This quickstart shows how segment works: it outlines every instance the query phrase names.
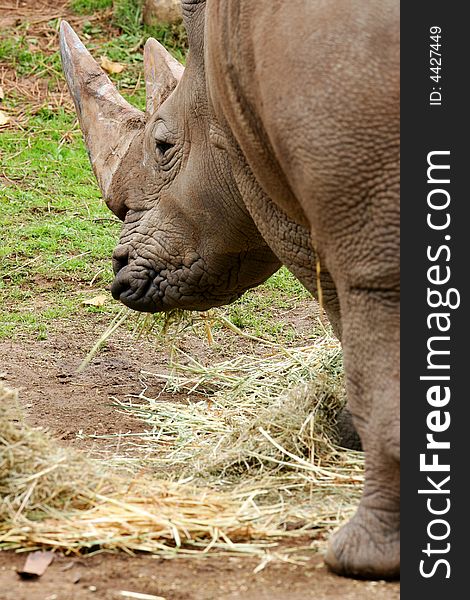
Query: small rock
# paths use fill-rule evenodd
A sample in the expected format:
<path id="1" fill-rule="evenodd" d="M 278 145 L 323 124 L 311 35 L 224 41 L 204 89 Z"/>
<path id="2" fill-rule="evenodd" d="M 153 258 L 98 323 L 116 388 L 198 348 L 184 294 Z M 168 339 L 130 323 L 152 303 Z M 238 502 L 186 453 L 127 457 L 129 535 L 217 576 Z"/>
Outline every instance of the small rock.
<path id="1" fill-rule="evenodd" d="M 181 22 L 182 19 L 181 0 L 146 0 L 145 2 L 143 16 L 144 22 L 148 25 L 153 25 L 159 23 L 173 24 Z"/>

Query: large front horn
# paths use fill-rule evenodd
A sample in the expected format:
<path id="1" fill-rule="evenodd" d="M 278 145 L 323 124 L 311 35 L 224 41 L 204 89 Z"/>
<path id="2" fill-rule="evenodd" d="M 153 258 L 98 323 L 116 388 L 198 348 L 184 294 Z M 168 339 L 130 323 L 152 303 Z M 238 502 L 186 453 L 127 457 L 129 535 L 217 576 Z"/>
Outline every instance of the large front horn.
<path id="1" fill-rule="evenodd" d="M 62 20 L 60 31 L 60 49 L 63 68 L 69 89 L 74 101 L 77 113 L 93 169 L 104 197 L 109 207 L 119 218 L 123 219 L 127 210 L 121 201 L 115 201 L 108 195 L 114 175 L 135 137 L 144 128 L 144 114 L 125 101 L 104 72 L 97 64 L 68 23 Z"/>

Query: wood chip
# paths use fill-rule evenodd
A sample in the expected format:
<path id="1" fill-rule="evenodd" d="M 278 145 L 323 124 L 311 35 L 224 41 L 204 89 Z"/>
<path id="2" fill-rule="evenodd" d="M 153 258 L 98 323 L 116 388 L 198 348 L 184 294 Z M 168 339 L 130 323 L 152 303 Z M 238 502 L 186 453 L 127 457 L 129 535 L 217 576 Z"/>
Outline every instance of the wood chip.
<path id="1" fill-rule="evenodd" d="M 120 594 L 121 597 L 134 599 L 137 600 L 166 600 L 164 597 L 155 595 L 141 593 L 128 591 L 121 591 Z"/>
<path id="2" fill-rule="evenodd" d="M 54 553 L 50 551 L 37 551 L 29 554 L 25 562 L 23 569 L 17 571 L 21 578 L 28 579 L 42 576 L 52 561 L 53 559 Z"/>
<path id="3" fill-rule="evenodd" d="M 72 583 L 75 584 L 79 583 L 81 579 L 81 573 L 77 572 L 72 578 Z"/>

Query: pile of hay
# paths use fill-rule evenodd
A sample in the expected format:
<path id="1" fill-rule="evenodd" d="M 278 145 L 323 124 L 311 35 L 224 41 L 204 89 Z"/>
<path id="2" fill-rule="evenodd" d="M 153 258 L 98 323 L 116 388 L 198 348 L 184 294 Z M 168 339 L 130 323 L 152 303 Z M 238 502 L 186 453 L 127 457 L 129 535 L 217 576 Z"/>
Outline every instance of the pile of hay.
<path id="1" fill-rule="evenodd" d="M 70 451 L 56 444 L 46 433 L 28 426 L 24 421 L 19 405 L 16 391 L 8 389 L 0 384 L 0 496 L 2 500 L 0 504 L 0 520 L 2 528 L 7 523 L 23 523 L 25 518 L 35 521 L 45 512 L 80 510 L 90 508 L 91 489 L 103 493 L 108 486 L 104 470 L 99 464 L 90 462 L 84 455 Z"/>
<path id="2" fill-rule="evenodd" d="M 140 467 L 144 464 L 158 473 L 165 471 L 169 477 L 176 474 L 196 484 L 224 490 L 234 495 L 256 489 L 258 508 L 276 506 L 274 521 L 279 529 L 300 534 L 306 530 L 324 531 L 344 522 L 356 508 L 362 490 L 364 462 L 362 454 L 337 447 L 336 417 L 344 406 L 342 354 L 338 342 L 326 334 L 310 346 L 288 349 L 273 343 L 263 350 L 258 346 L 258 355 L 239 355 L 236 359 L 203 365 L 174 346 L 171 373 L 143 373 L 144 388 L 141 394 L 115 403 L 119 410 L 132 414 L 149 424 L 145 434 L 132 435 L 127 442 L 132 445 L 139 458 L 132 460 L 115 459 L 132 470 L 133 462 Z M 178 393 L 176 400 L 147 397 L 146 390 L 155 379 L 165 381 L 164 391 Z M 188 402 L 181 402 L 181 392 L 186 392 Z M 120 446 L 124 449 L 126 441 L 120 439 Z"/>
<path id="3" fill-rule="evenodd" d="M 147 423 L 149 428 L 141 437 L 139 461 L 152 462 L 158 470 L 170 465 L 185 477 L 198 476 L 206 479 L 211 473 L 218 477 L 227 477 L 235 482 L 267 472 L 277 475 L 288 470 L 307 471 L 312 474 L 331 471 L 325 478 L 332 481 L 347 479 L 362 481 L 362 455 L 344 451 L 337 447 L 336 418 L 344 406 L 342 357 L 338 342 L 329 337 L 324 337 L 307 347 L 288 349 L 278 346 L 258 355 L 240 355 L 234 359 L 205 365 L 174 347 L 171 374 L 142 372 L 144 389 L 140 395 L 127 397 L 125 401 L 115 401 L 119 410 L 135 416 Z M 147 397 L 146 388 L 156 379 L 165 381 L 164 391 L 178 394 L 176 400 Z M 181 402 L 182 392 L 189 402 Z M 352 462 L 356 465 L 351 476 Z"/>
<path id="4" fill-rule="evenodd" d="M 0 548 L 56 548 L 71 552 L 99 549 L 154 552 L 166 557 L 211 551 L 246 553 L 267 556 L 281 538 L 310 534 L 313 550 L 328 530 L 346 520 L 356 508 L 363 482 L 363 455 L 336 446 L 335 417 L 344 405 L 341 352 L 337 341 L 326 335 L 308 347 L 287 349 L 271 342 L 255 355 L 240 355 L 236 359 L 204 365 L 174 347 L 171 373 L 142 373 L 143 392 L 116 402 L 117 409 L 140 418 L 149 425 L 145 433 L 132 433 L 119 437 L 119 454 L 103 462 L 59 446 L 46 432 L 26 426 L 12 391 L 0 390 Z M 165 399 L 147 397 L 148 383 L 164 380 Z M 283 557 L 295 551 L 283 545 Z M 174 391 L 179 395 L 174 401 L 167 396 Z"/>
<path id="5" fill-rule="evenodd" d="M 55 548 L 69 552 L 101 548 L 114 550 L 158 552 L 167 555 L 222 546 L 226 550 L 243 552 L 260 553 L 270 545 L 258 542 L 248 547 L 244 542 L 269 538 L 277 535 L 276 527 L 268 526 L 266 516 L 261 515 L 252 499 L 253 493 L 239 498 L 206 489 L 199 489 L 182 483 L 138 477 L 126 478 L 107 468 L 103 462 L 89 459 L 77 452 L 60 447 L 48 434 L 25 424 L 14 391 L 1 387 L 0 393 L 0 548 L 11 549 Z"/>

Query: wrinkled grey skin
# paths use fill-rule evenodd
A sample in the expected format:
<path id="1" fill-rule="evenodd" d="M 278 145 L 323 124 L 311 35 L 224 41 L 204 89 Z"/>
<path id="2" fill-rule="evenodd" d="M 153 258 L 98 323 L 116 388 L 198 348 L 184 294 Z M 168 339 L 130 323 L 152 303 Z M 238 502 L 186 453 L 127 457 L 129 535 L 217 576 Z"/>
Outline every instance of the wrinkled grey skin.
<path id="1" fill-rule="evenodd" d="M 262 1 L 240 0 L 183 1 L 184 16 L 191 48 L 184 76 L 172 78 L 177 69 L 151 41 L 146 48 L 146 76 L 149 99 L 147 115 L 137 112 L 120 98 L 66 25 L 61 29 L 63 63 L 96 174 L 109 207 L 124 221 L 121 238 L 113 258 L 116 275 L 112 295 L 136 310 L 152 312 L 178 307 L 200 310 L 232 301 L 247 289 L 262 282 L 283 263 L 316 295 L 316 266 L 320 265 L 324 306 L 343 345 L 349 405 L 366 454 L 366 485 L 357 514 L 332 537 L 325 562 L 338 573 L 366 577 L 395 577 L 399 571 L 399 11 L 398 0 Z"/>

